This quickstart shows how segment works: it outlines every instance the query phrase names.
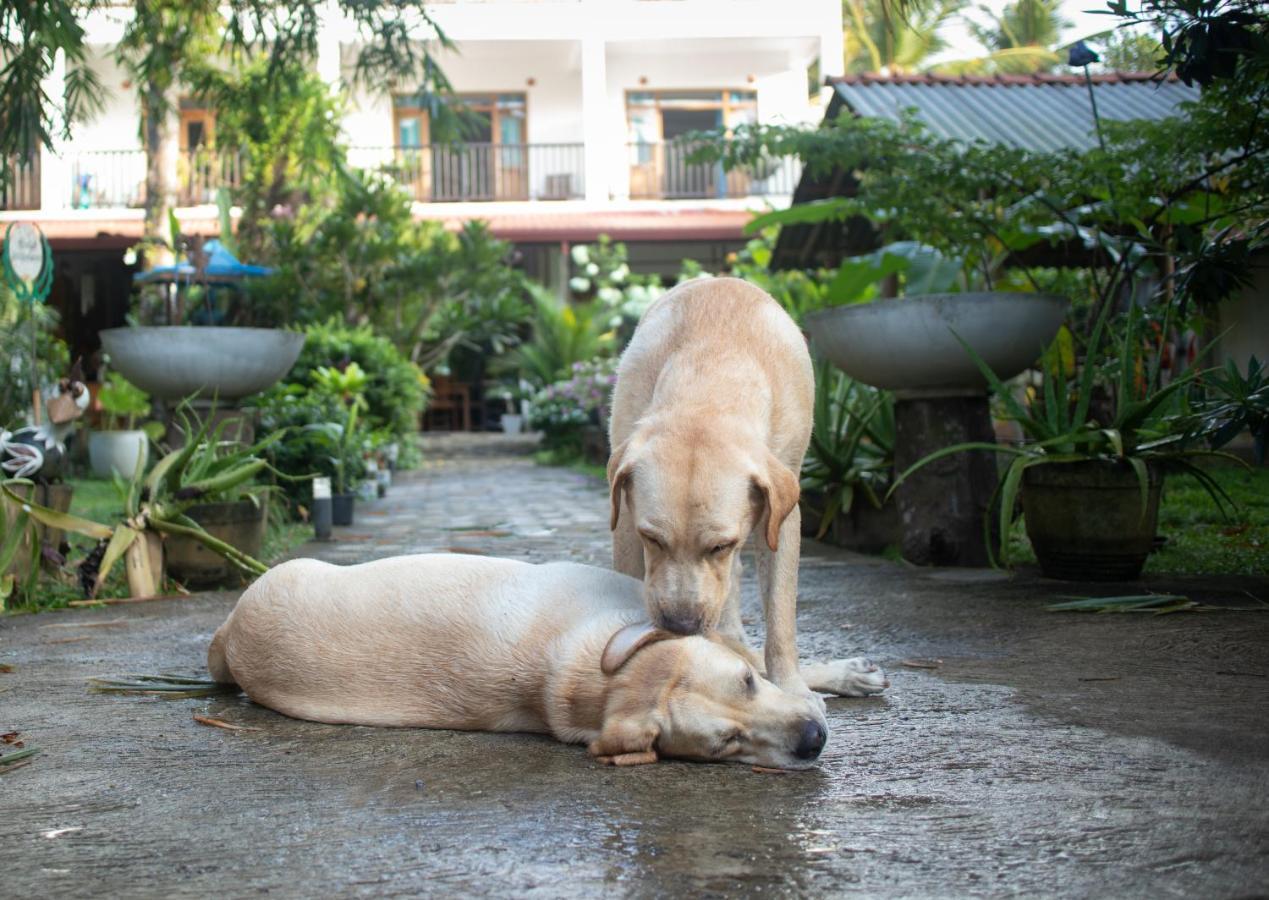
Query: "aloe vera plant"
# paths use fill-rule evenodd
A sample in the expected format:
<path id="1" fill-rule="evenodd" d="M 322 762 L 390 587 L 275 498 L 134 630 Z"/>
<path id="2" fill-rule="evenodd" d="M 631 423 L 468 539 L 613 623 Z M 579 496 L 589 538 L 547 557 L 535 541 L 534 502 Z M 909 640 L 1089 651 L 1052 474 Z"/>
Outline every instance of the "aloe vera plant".
<path id="1" fill-rule="evenodd" d="M 0 500 L 9 507 L 13 526 L 0 544 L 0 572 L 6 569 L 21 543 L 21 533 L 37 523 L 96 539 L 99 544 L 80 565 L 80 578 L 86 597 L 94 597 L 115 566 L 123 560 L 132 596 L 142 597 L 158 594 L 162 578 L 161 545 L 163 535 L 181 535 L 194 539 L 250 575 L 264 574 L 266 565 L 211 535 L 185 513 L 192 505 L 242 488 L 268 466 L 260 453 L 283 436 L 280 431 L 251 446 L 240 446 L 221 440 L 226 422 L 212 432 L 207 421 L 195 428 L 181 412 L 185 445 L 164 455 L 147 474 L 140 466 L 124 487 L 124 519 L 109 526 L 33 503 L 14 492 L 14 486 L 30 483 L 16 479 L 0 483 Z M 33 591 L 40 567 L 33 565 L 24 590 Z M 0 585 L 0 597 L 15 587 L 11 581 Z M 31 544 L 38 545 L 32 533 Z"/>
<path id="2" fill-rule="evenodd" d="M 1019 401 L 972 347 L 956 335 L 1005 409 L 1005 418 L 1019 423 L 1025 440 L 1017 445 L 976 442 L 959 443 L 931 453 L 898 475 L 890 492 L 917 470 L 950 454 L 979 449 L 1013 457 L 1002 473 L 992 505 L 998 509 L 1000 536 L 1010 534 L 1025 471 L 1035 466 L 1101 460 L 1130 465 L 1139 486 L 1141 516 L 1147 513 L 1151 465 L 1186 472 L 1201 484 L 1223 512 L 1234 503 L 1216 480 L 1195 462 L 1201 458 L 1218 458 L 1245 466 L 1237 457 L 1215 450 L 1186 446 L 1193 434 L 1183 427 L 1184 417 L 1169 414 L 1169 407 L 1205 372 L 1196 367 L 1160 385 L 1160 353 L 1149 361 L 1143 360 L 1139 313 L 1128 314 L 1120 337 L 1103 349 L 1109 311 L 1108 306 L 1095 323 L 1078 376 L 1073 378 L 1059 348 L 1052 347 L 1044 354 L 1042 386 L 1030 402 Z M 1109 398 L 1109 406 L 1096 413 L 1094 409 L 1099 392 Z M 1002 561 L 1008 563 L 1008 541 L 1001 546 Z"/>

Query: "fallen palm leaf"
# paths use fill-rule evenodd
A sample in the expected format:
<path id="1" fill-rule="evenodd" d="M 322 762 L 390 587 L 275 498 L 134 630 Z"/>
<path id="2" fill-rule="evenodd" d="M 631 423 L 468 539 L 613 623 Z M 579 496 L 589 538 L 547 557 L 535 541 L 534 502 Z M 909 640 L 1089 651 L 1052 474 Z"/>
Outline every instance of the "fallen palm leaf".
<path id="1" fill-rule="evenodd" d="M 790 774 L 792 770 L 754 765 L 751 769 L 752 772 L 758 774 L 775 774 L 779 775 Z"/>
<path id="2" fill-rule="evenodd" d="M 219 694 L 237 692 L 236 686 L 224 684 L 207 679 L 168 674 L 155 675 L 135 674 L 127 674 L 113 677 L 96 677 L 88 679 L 90 690 L 94 692 L 160 696 L 176 699 L 211 696 Z"/>
<path id="3" fill-rule="evenodd" d="M 262 729 L 256 727 L 239 725 L 228 722 L 218 718 L 194 714 L 192 719 L 197 723 L 226 730 L 237 731 L 257 731 Z"/>
<path id="4" fill-rule="evenodd" d="M 938 669 L 944 662 L 940 659 L 907 659 L 901 661 L 899 665 L 910 668 L 925 669 Z"/>
<path id="5" fill-rule="evenodd" d="M 1167 594 L 1143 594 L 1106 597 L 1063 597 L 1064 602 L 1046 605 L 1048 611 L 1064 611 L 1108 613 L 1142 612 L 1157 615 L 1183 611 L 1204 611 L 1218 608 L 1195 602 L 1182 595 Z"/>
<path id="6" fill-rule="evenodd" d="M 4 673 L 6 674 L 14 672 L 14 666 L 10 664 L 0 664 L 0 673 Z"/>
<path id="7" fill-rule="evenodd" d="M 71 607 L 100 607 L 165 600 L 182 599 L 191 595 L 188 591 L 183 591 L 176 593 L 143 597 L 109 598 L 102 598 L 90 600 L 72 600 L 66 604 Z"/>
<path id="8" fill-rule="evenodd" d="M 98 622 L 76 622 L 56 623 L 40 626 L 41 629 L 68 628 L 88 628 L 111 627 L 127 627 L 128 621 L 122 618 Z"/>
<path id="9" fill-rule="evenodd" d="M 30 762 L 30 758 L 41 752 L 38 748 L 30 747 L 18 751 L 0 756 L 0 773 L 5 773 Z"/>

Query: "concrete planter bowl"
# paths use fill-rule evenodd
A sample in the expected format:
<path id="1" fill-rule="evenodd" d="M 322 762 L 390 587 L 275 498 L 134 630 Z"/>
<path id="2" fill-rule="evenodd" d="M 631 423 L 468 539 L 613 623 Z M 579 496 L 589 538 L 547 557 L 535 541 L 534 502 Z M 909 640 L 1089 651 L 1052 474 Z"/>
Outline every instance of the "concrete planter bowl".
<path id="1" fill-rule="evenodd" d="M 967 342 L 1003 381 L 1013 377 L 1035 362 L 1062 322 L 1069 302 L 1058 296 L 1030 293 L 974 292 L 957 294 L 934 294 L 826 309 L 806 316 L 806 329 L 817 351 L 851 377 L 869 385 L 895 391 L 906 397 L 931 397 L 984 393 L 988 384 L 955 335 Z"/>
<path id="2" fill-rule="evenodd" d="M 110 329 L 101 332 L 101 339 L 114 367 L 131 382 L 159 399 L 172 402 L 196 395 L 229 403 L 264 390 L 280 380 L 293 366 L 304 344 L 305 334 L 276 329 L 206 326 L 136 326 Z"/>

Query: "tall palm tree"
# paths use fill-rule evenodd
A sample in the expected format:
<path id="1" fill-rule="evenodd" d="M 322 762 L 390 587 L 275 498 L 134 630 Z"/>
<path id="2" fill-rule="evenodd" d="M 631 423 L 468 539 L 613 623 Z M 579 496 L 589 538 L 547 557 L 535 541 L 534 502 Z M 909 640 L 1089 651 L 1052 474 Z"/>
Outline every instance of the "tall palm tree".
<path id="1" fill-rule="evenodd" d="M 987 23 L 967 21 L 970 32 L 986 49 L 987 53 L 976 58 L 942 64 L 938 70 L 960 74 L 1027 74 L 1054 70 L 1062 60 L 1058 48 L 1061 34 L 1071 23 L 1061 15 L 1061 0 L 1014 0 L 997 13 L 982 4 L 977 10 L 986 17 Z"/>
<path id="2" fill-rule="evenodd" d="M 961 0 L 938 0 L 904 9 L 896 8 L 892 0 L 842 0 L 843 18 L 847 25 L 844 36 L 846 72 L 854 74 L 861 73 L 901 74 L 916 71 L 926 59 L 944 48 L 947 44 L 939 31 L 961 8 Z"/>

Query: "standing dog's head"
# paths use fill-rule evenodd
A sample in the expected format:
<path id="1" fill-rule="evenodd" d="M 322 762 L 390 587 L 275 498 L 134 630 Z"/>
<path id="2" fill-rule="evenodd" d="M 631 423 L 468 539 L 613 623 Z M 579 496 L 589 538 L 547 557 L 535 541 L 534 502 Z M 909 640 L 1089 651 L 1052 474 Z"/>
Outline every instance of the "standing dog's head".
<path id="1" fill-rule="evenodd" d="M 607 471 L 611 494 L 611 527 L 616 529 L 624 504 L 643 545 L 645 598 L 650 619 L 660 627 L 677 634 L 696 634 L 716 628 L 732 586 L 734 554 L 757 526 L 762 526 L 764 540 L 773 551 L 778 547 L 781 525 L 799 502 L 799 478 L 758 440 L 735 435 L 719 436 L 705 422 L 685 431 L 641 430 L 612 452 Z"/>
<path id="2" fill-rule="evenodd" d="M 828 738 L 820 717 L 808 698 L 787 693 L 757 673 L 751 665 L 720 638 L 678 637 L 645 622 L 624 627 L 609 642 L 602 658 L 603 673 L 611 678 L 600 736 L 590 744 L 589 752 L 604 762 L 622 766 L 654 762 L 661 756 L 706 761 L 727 761 L 789 769 L 812 766 Z"/>

